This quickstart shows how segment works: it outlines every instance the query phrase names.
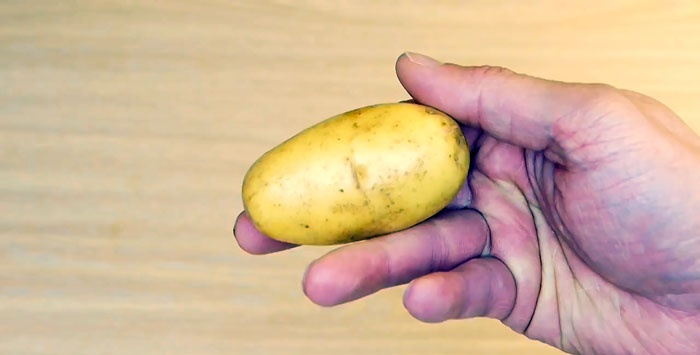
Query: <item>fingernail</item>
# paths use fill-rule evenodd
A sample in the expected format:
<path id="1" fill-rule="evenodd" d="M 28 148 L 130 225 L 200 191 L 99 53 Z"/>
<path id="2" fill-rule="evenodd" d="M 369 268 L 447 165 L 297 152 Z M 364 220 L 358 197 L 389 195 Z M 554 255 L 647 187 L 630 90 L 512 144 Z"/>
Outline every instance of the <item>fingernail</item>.
<path id="1" fill-rule="evenodd" d="M 404 52 L 405 56 L 413 63 L 423 66 L 429 67 L 433 67 L 437 66 L 441 64 L 440 62 L 432 58 L 422 54 L 411 52 Z"/>

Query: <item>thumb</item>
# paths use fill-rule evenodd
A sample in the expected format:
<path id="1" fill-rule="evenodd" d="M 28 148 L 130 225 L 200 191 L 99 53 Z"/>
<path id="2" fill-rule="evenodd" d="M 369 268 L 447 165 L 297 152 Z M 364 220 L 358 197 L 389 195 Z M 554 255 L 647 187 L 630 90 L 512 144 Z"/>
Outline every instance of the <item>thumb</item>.
<path id="1" fill-rule="evenodd" d="M 580 117 L 601 94 L 602 85 L 571 84 L 540 79 L 515 73 L 507 69 L 495 67 L 465 67 L 452 64 L 442 64 L 431 58 L 416 53 L 403 53 L 395 64 L 399 80 L 411 96 L 418 102 L 439 109 L 466 125 L 479 128 L 495 138 L 532 150 L 547 150 L 566 162 L 566 152 L 583 142 L 570 141 L 574 135 L 584 129 L 590 128 L 592 118 Z"/>

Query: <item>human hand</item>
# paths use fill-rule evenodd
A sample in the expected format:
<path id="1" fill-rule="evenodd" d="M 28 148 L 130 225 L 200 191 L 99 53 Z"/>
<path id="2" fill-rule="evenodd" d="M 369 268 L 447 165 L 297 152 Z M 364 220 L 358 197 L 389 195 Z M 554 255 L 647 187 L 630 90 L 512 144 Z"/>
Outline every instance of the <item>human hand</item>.
<path id="1" fill-rule="evenodd" d="M 385 288 L 408 283 L 403 302 L 412 316 L 427 322 L 476 317 L 493 317 L 522 334 L 572 353 L 696 354 L 700 348 L 700 219 L 696 215 L 700 209 L 700 138 L 664 105 L 640 94 L 603 85 L 561 83 L 534 78 L 491 67 L 466 67 L 438 63 L 419 55 L 402 55 L 397 62 L 397 75 L 415 101 L 440 109 L 462 123 L 474 155 L 461 209 L 447 210 L 411 229 L 342 247 L 311 263 L 304 277 L 304 292 L 314 303 L 329 306 L 351 301 Z M 240 247 L 253 254 L 266 254 L 294 247 L 262 236 L 243 212 L 233 228 Z"/>

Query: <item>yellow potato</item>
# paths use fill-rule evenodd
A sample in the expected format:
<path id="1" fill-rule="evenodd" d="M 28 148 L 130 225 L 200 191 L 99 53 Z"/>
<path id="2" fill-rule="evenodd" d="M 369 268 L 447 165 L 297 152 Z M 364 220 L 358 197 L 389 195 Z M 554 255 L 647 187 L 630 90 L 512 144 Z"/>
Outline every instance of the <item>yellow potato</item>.
<path id="1" fill-rule="evenodd" d="M 457 123 L 447 115 L 432 108 L 410 103 L 392 103 L 365 107 L 332 117 L 305 130 L 266 153 L 256 161 L 245 176 L 242 191 L 245 209 L 258 229 L 273 239 L 302 245 L 320 245 L 341 244 L 386 234 L 408 228 L 427 219 L 448 205 L 458 192 L 466 178 L 470 161 L 468 145 Z"/>

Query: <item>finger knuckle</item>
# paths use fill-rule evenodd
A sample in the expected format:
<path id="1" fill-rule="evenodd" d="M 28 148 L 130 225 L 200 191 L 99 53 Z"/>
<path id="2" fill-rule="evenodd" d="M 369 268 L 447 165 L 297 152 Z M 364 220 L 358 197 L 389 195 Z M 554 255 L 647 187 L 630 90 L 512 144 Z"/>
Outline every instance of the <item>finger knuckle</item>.
<path id="1" fill-rule="evenodd" d="M 507 68 L 500 66 L 487 65 L 483 65 L 478 67 L 474 70 L 474 76 L 481 79 L 492 78 L 502 78 L 509 77 L 515 75 L 515 72 Z"/>

